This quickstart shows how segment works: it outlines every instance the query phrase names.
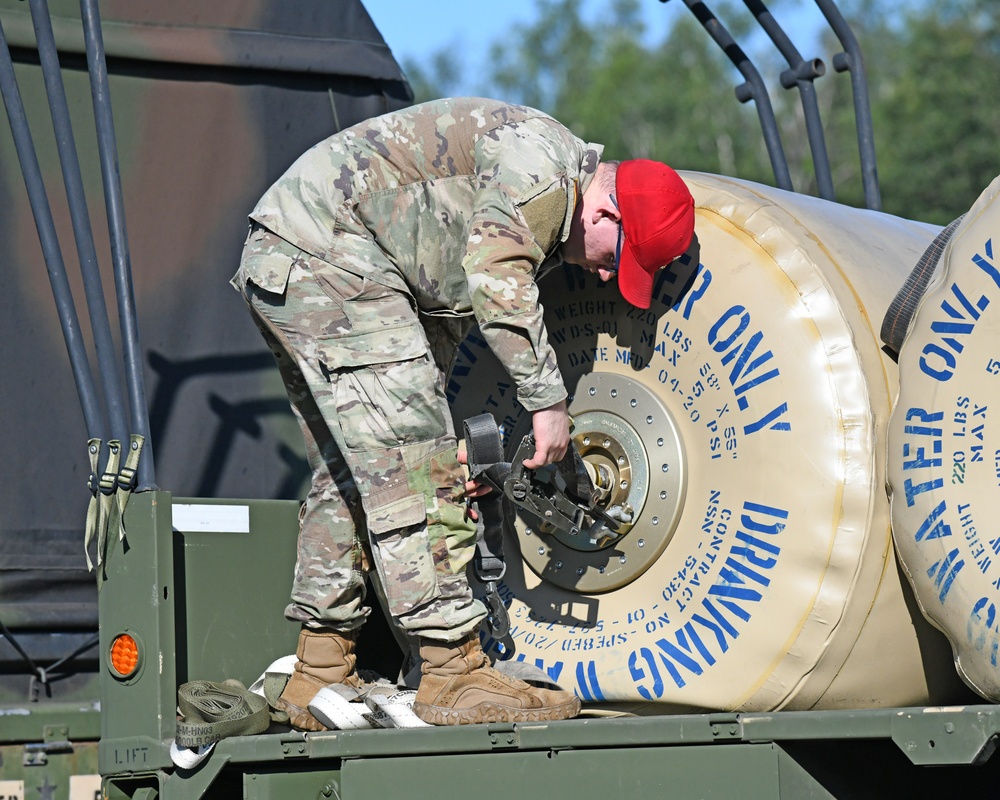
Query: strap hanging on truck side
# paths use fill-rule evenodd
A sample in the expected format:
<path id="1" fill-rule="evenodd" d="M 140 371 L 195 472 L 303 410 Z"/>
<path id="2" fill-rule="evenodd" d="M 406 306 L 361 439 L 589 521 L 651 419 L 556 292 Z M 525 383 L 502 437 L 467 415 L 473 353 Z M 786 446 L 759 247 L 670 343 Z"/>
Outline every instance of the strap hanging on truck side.
<path id="1" fill-rule="evenodd" d="M 97 564 L 102 565 L 106 549 L 106 537 L 112 509 L 115 499 L 115 488 L 118 481 L 121 450 L 119 440 L 109 440 L 108 445 L 109 455 L 104 474 L 97 481 L 98 462 L 101 445 L 100 439 L 89 439 L 88 444 L 88 454 L 91 468 L 90 485 L 92 496 L 88 510 L 85 533 L 85 552 L 89 571 L 93 571 L 93 563 L 89 554 L 89 544 L 96 536 L 97 542 Z"/>
<path id="2" fill-rule="evenodd" d="M 117 477 L 117 486 L 115 497 L 118 518 L 119 540 L 123 539 L 125 531 L 124 518 L 125 510 L 130 496 L 136 485 L 137 470 L 145 438 L 138 434 L 132 434 L 130 438 L 129 447 L 125 455 L 125 461 L 120 470 Z"/>
<path id="3" fill-rule="evenodd" d="M 97 564 L 102 565 L 106 549 L 106 538 L 114 509 L 119 531 L 119 541 L 125 536 L 124 515 L 128 500 L 136 484 L 137 470 L 145 439 L 140 435 L 132 433 L 123 464 L 119 440 L 108 441 L 109 455 L 104 474 L 98 479 L 99 459 L 102 442 L 96 438 L 88 439 L 88 455 L 90 466 L 89 488 L 92 496 L 89 503 L 85 527 L 85 553 L 89 572 L 93 570 L 93 563 L 89 551 L 90 542 L 97 538 Z"/>
<path id="4" fill-rule="evenodd" d="M 89 547 L 98 530 L 99 516 L 99 480 L 98 475 L 100 450 L 103 442 L 97 438 L 91 438 L 88 442 L 88 455 L 90 467 L 90 473 L 88 483 L 88 487 L 91 493 L 91 498 L 89 502 L 85 527 L 85 552 L 88 568 L 88 572 L 93 571 L 93 564 L 89 551 Z M 98 549 L 98 563 L 101 563 L 101 553 Z"/>
<path id="5" fill-rule="evenodd" d="M 464 420 L 465 438 L 471 479 L 490 486 L 495 490 L 479 498 L 475 504 L 479 515 L 479 521 L 476 551 L 473 562 L 474 575 L 485 585 L 488 614 L 486 624 L 491 636 L 501 641 L 509 634 L 510 624 L 506 608 L 497 592 L 497 582 L 503 578 L 506 568 L 503 552 L 504 484 L 512 466 L 503 460 L 503 448 L 498 427 L 492 415 L 487 413 Z"/>

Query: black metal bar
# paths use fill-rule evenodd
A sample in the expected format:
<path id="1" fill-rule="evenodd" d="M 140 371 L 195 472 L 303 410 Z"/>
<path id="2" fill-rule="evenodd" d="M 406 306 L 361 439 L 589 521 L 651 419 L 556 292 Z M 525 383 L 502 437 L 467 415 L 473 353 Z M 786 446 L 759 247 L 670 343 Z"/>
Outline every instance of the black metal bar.
<path id="1" fill-rule="evenodd" d="M 788 63 L 789 70 L 781 74 L 781 83 L 785 89 L 797 87 L 799 91 L 817 183 L 819 197 L 829 200 L 836 200 L 831 170 L 815 88 L 813 81 L 825 73 L 825 66 L 819 58 L 806 62 L 795 46 L 761 0 L 744 0 L 745 4 Z"/>
<path id="2" fill-rule="evenodd" d="M 24 650 L 16 638 L 0 618 L 0 632 L 8 641 L 11 645 L 36 674 L 44 674 L 35 663 L 28 653 Z M 6 50 L 6 45 L 4 42 L 4 47 Z"/>
<path id="3" fill-rule="evenodd" d="M 875 152 L 873 128 L 867 84 L 867 79 L 860 47 L 853 32 L 840 12 L 834 0 L 815 0 L 846 52 L 835 55 L 832 63 L 838 72 L 849 71 L 852 85 L 862 178 L 866 207 L 877 211 L 882 208 Z"/>
<path id="4" fill-rule="evenodd" d="M 113 437 L 123 441 L 128 441 L 128 429 L 115 348 L 113 342 L 75 142 L 48 8 L 45 0 L 29 0 L 40 61 L 49 104 L 69 207 L 97 357 L 99 372 Z"/>
<path id="5" fill-rule="evenodd" d="M 149 433 L 149 423 L 143 374 L 122 193 L 106 62 L 103 45 L 97 0 L 81 0 L 81 9 L 97 132 L 109 226 L 128 392 L 132 414 L 132 431 L 145 437 L 145 444 L 138 467 L 138 490 L 143 491 L 155 488 L 152 445 Z"/>
<path id="6" fill-rule="evenodd" d="M 51 664 L 46 668 L 46 672 L 50 674 L 54 672 L 59 667 L 75 658 L 87 650 L 99 644 L 99 635 L 95 635 L 86 641 L 75 649 Z"/>
<path id="7" fill-rule="evenodd" d="M 746 82 L 736 87 L 736 97 L 741 102 L 754 100 L 772 167 L 778 188 L 794 191 L 775 116 L 764 82 L 756 68 L 722 24 L 701 0 L 683 0 L 708 33 L 743 76 Z"/>
<path id="8" fill-rule="evenodd" d="M 13 68 L 13 64 L 1 24 L 0 26 L 0 86 L 42 250 L 54 299 L 80 400 L 88 437 L 106 439 L 108 426 L 98 399 L 69 284 L 47 195 Z"/>

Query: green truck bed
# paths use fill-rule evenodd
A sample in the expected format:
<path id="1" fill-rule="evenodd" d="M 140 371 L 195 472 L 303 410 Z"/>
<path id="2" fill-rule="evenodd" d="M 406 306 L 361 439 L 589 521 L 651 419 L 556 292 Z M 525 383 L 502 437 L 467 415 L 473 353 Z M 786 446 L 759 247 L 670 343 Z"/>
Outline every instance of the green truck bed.
<path id="1" fill-rule="evenodd" d="M 226 739 L 193 771 L 174 769 L 170 759 L 177 685 L 189 679 L 253 681 L 274 658 L 293 651 L 297 628 L 281 616 L 293 559 L 297 502 L 173 500 L 166 492 L 135 495 L 129 504 L 125 539 L 114 537 L 101 582 L 101 650 L 106 653 L 115 635 L 129 631 L 140 643 L 141 663 L 134 677 L 118 681 L 106 667 L 101 674 L 103 707 L 99 761 L 107 798 L 352 798 L 393 796 L 440 797 L 468 791 L 483 796 L 603 798 L 628 795 L 686 798 L 733 797 L 891 797 L 984 796 L 996 786 L 998 760 L 990 757 L 1000 725 L 1000 708 L 993 706 L 807 712 L 690 714 L 581 719 L 557 723 L 318 733 L 278 732 Z M 221 530 L 174 531 L 174 509 L 179 519 L 193 506 L 210 506 Z"/>

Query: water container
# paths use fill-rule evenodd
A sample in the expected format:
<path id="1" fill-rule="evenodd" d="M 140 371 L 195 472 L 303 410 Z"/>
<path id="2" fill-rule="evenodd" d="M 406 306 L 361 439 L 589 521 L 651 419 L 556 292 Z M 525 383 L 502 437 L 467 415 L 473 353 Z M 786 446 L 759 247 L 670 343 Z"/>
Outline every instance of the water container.
<path id="1" fill-rule="evenodd" d="M 607 502 L 624 520 L 617 532 L 602 528 L 572 536 L 524 514 L 507 522 L 508 570 L 500 589 L 513 625 L 508 643 L 487 643 L 539 667 L 585 700 L 638 710 L 763 710 L 884 706 L 946 702 L 965 691 L 954 675 L 946 642 L 918 613 L 894 559 L 885 479 L 886 429 L 897 386 L 896 364 L 881 351 L 877 333 L 883 311 L 938 228 L 733 179 L 683 172 L 697 204 L 696 241 L 686 256 L 658 277 L 650 310 L 635 309 L 609 284 L 570 266 L 542 280 L 546 325 L 569 390 L 574 440 L 585 458 L 613 475 Z M 517 404 L 514 388 L 477 333 L 465 341 L 448 382 L 457 421 L 486 410 L 494 414 L 510 447 L 530 430 L 530 416 Z"/>
<path id="2" fill-rule="evenodd" d="M 987 699 L 1000 701 L 1000 671 L 998 665 L 1000 586 L 1000 442 L 996 421 L 1000 411 L 1000 243 L 1000 182 L 998 178 L 986 189 L 952 234 L 905 338 L 899 357 L 900 391 L 889 429 L 889 477 L 892 490 L 892 516 L 896 545 L 923 612 L 951 639 L 957 671 L 970 686 Z"/>

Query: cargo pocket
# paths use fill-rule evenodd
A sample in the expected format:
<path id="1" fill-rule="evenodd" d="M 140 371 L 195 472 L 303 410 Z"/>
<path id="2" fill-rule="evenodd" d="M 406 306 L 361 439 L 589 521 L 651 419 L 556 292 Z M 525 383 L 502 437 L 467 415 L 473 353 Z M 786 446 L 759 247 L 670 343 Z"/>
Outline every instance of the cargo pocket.
<path id="1" fill-rule="evenodd" d="M 268 292 L 280 295 L 286 291 L 290 271 L 294 261 L 302 255 L 299 249 L 275 234 L 260 226 L 252 226 L 243 250 L 240 269 L 233 281 L 240 281 L 239 289 L 248 281 Z"/>
<path id="2" fill-rule="evenodd" d="M 422 494 L 412 496 L 367 509 L 369 530 L 374 546 L 374 554 L 383 582 L 391 614 L 395 617 L 402 616 L 435 599 L 439 593 L 435 566 L 426 519 L 426 508 Z"/>
<path id="3" fill-rule="evenodd" d="M 425 442 L 442 437 L 448 433 L 447 406 L 440 373 L 430 358 L 422 329 L 416 324 L 339 337 L 318 340 L 321 359 L 330 377 L 333 401 L 346 446 L 353 451 L 373 451 Z"/>

